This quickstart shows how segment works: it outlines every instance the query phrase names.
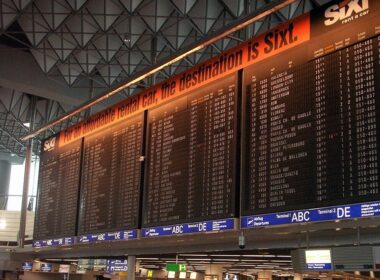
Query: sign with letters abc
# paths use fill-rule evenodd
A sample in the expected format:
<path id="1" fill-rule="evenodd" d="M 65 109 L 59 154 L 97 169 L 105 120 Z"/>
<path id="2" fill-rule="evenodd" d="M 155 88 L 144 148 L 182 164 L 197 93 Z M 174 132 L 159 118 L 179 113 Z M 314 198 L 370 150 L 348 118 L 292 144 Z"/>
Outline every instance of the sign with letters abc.
<path id="1" fill-rule="evenodd" d="M 234 229 L 235 224 L 235 220 L 232 218 L 228 219 L 193 223 L 164 226 L 160 227 L 146 228 L 142 229 L 142 237 L 152 237 L 173 235 L 177 235 L 194 233 L 209 232 L 214 232 L 221 231 L 230 230 Z"/>
<path id="2" fill-rule="evenodd" d="M 127 230 L 123 231 L 111 232 L 104 233 L 90 234 L 86 235 L 82 235 L 78 237 L 78 243 L 90 243 L 108 241 L 127 240 L 136 239 L 137 237 L 137 230 Z"/>
<path id="3" fill-rule="evenodd" d="M 294 211 L 247 216 L 242 217 L 241 222 L 241 228 L 252 228 L 272 226 L 314 222 L 337 220 L 344 220 L 349 219 L 371 217 L 380 216 L 380 201 L 366 203 L 320 208 Z"/>

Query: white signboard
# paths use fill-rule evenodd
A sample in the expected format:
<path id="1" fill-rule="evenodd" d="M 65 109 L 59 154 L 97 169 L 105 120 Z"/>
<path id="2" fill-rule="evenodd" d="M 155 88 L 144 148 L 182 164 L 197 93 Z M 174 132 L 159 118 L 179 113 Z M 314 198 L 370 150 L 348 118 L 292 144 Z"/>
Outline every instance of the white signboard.
<path id="1" fill-rule="evenodd" d="M 306 250 L 305 252 L 306 256 L 306 260 L 307 268 L 311 270 L 331 270 L 332 268 L 331 254 L 331 250 Z"/>

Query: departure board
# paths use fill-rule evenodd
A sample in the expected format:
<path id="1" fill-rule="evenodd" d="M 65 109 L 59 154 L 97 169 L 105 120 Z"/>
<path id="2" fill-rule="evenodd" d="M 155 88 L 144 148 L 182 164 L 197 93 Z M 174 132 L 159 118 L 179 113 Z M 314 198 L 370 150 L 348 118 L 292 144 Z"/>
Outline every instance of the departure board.
<path id="1" fill-rule="evenodd" d="M 291 50 L 281 57 L 271 59 L 247 69 L 245 76 L 245 82 L 247 93 L 247 124 L 245 195 L 243 201 L 243 213 L 265 213 L 355 202 L 376 200 L 380 198 L 379 170 L 380 162 L 380 37 L 373 37 L 324 55 L 304 63 L 307 48 Z"/>
<path id="2" fill-rule="evenodd" d="M 138 224 L 140 192 L 141 164 L 144 120 L 143 114 L 139 114 L 138 116 L 122 122 L 88 136 L 84 137 L 84 148 L 82 180 L 78 233 L 83 234 L 105 232 L 126 229 L 137 228 Z"/>
<path id="3" fill-rule="evenodd" d="M 58 135 L 44 141 L 43 150 L 41 153 L 39 174 L 38 191 L 38 198 L 34 228 L 34 240 L 41 240 L 45 239 L 66 237 L 75 235 L 76 227 L 78 198 L 80 178 L 80 167 L 81 159 L 82 139 L 78 140 L 62 147 L 58 147 Z"/>
<path id="4" fill-rule="evenodd" d="M 234 216 L 235 194 L 236 141 L 237 125 L 237 95 L 235 75 L 231 75 L 221 81 L 202 88 L 172 102 L 152 110 L 148 114 L 148 137 L 145 182 L 143 226 L 151 226 L 203 220 Z"/>

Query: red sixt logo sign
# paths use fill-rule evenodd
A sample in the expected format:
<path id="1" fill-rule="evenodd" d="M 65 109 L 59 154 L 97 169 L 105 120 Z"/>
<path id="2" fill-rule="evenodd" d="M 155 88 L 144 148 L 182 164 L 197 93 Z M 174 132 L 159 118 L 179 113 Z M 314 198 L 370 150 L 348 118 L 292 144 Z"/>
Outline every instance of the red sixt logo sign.
<path id="1" fill-rule="evenodd" d="M 369 12 L 369 0 L 345 0 L 337 4 L 333 5 L 326 9 L 325 14 L 325 18 L 326 18 L 325 22 L 324 22 L 326 26 L 330 26 L 337 23 L 337 22 L 341 22 L 341 24 L 345 24 L 355 20 L 360 17 L 367 15 Z"/>
<path id="2" fill-rule="evenodd" d="M 45 141 L 44 143 L 43 150 L 46 151 L 50 151 L 54 149 L 55 148 L 56 138 L 57 137 L 52 137 L 54 138 L 51 138 Z"/>

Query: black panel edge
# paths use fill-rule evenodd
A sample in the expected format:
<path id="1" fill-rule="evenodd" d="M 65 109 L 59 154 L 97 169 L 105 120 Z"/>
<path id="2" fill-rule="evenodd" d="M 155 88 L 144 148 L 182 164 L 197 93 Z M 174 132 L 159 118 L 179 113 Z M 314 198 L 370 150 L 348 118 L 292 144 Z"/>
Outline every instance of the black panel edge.
<path id="1" fill-rule="evenodd" d="M 148 138 L 147 136 L 148 134 L 148 110 L 144 110 L 143 128 L 142 143 L 141 155 L 144 159 L 141 163 L 141 174 L 140 178 L 139 195 L 139 204 L 138 219 L 138 223 L 137 228 L 142 228 L 143 210 L 144 200 L 145 190 L 146 162 L 147 157 L 146 150 Z"/>
<path id="2" fill-rule="evenodd" d="M 235 148 L 236 153 L 235 156 L 235 161 L 236 165 L 235 170 L 236 174 L 235 175 L 235 217 L 240 217 L 241 211 L 241 203 L 242 187 L 243 169 L 244 158 L 243 156 L 245 151 L 243 146 L 245 142 L 243 135 L 245 132 L 244 124 L 245 116 L 244 107 L 242 107 L 244 103 L 243 90 L 243 70 L 241 69 L 236 73 L 237 91 L 237 95 L 236 99 L 237 103 L 235 108 L 236 112 L 236 128 L 235 135 L 236 139 Z"/>
<path id="3" fill-rule="evenodd" d="M 82 136 L 81 141 L 81 146 L 80 165 L 78 185 L 77 200 L 76 220 L 75 227 L 75 235 L 78 235 L 79 231 L 79 222 L 81 217 L 80 216 L 81 210 L 80 212 L 81 206 L 81 197 L 82 193 L 83 171 L 84 149 L 84 139 Z"/>

